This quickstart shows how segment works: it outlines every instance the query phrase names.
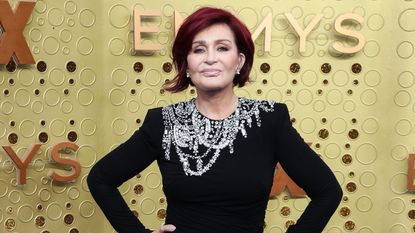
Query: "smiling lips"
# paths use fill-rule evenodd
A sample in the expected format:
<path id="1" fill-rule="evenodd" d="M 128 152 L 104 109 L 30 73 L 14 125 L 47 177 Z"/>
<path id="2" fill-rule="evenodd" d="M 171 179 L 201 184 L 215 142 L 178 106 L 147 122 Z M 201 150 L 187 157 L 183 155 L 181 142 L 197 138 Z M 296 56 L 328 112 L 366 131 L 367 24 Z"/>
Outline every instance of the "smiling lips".
<path id="1" fill-rule="evenodd" d="M 221 70 L 219 69 L 204 69 L 200 72 L 203 76 L 208 77 L 217 77 L 221 72 Z"/>

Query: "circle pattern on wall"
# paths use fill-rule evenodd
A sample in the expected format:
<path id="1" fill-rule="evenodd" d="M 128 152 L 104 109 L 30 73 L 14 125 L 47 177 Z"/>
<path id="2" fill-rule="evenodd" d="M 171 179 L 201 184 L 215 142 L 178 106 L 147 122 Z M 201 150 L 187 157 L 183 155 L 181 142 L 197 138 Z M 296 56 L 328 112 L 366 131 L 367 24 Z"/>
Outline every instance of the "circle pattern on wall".
<path id="1" fill-rule="evenodd" d="M 110 3 L 67 0 L 46 1 L 38 0 L 22 33 L 35 59 L 34 65 L 20 65 L 16 56 L 9 62 L 0 66 L 0 137 L 3 146 L 10 146 L 22 160 L 34 143 L 42 144 L 26 168 L 26 185 L 18 186 L 15 163 L 4 153 L 0 157 L 0 207 L 0 232 L 30 232 L 34 229 L 42 233 L 59 231 L 80 232 L 88 225 L 104 222 L 98 206 L 91 198 L 86 180 L 91 167 L 106 154 L 120 145 L 142 126 L 148 110 L 197 97 L 197 89 L 193 86 L 180 93 L 170 93 L 163 89 L 163 84 L 175 77 L 176 71 L 171 58 L 171 48 L 179 22 L 200 6 L 213 4 L 209 1 L 180 4 L 174 2 L 146 1 L 132 4 L 124 2 Z M 332 170 L 343 189 L 344 195 L 338 212 L 326 228 L 329 233 L 353 232 L 370 233 L 385 231 L 390 233 L 411 232 L 415 200 L 408 196 L 407 183 L 407 162 L 415 147 L 412 142 L 414 134 L 415 93 L 414 52 L 415 10 L 411 0 L 399 1 L 362 1 L 356 5 L 343 0 L 334 4 L 323 1 L 286 1 L 264 0 L 259 3 L 254 1 L 241 4 L 236 1 L 223 1 L 213 5 L 232 11 L 245 22 L 251 32 L 258 31 L 250 82 L 243 88 L 234 87 L 236 95 L 257 99 L 270 99 L 288 105 L 292 125 Z M 163 196 L 161 175 L 155 163 L 119 188 L 133 213 L 153 227 L 158 227 L 166 218 L 167 199 Z M 266 233 L 285 232 L 290 224 L 294 224 L 309 202 L 308 198 L 290 198 L 289 190 L 269 199 L 264 229 Z M 81 167 L 81 174 L 73 182 L 59 183 L 47 176 L 51 172 L 66 175 L 73 173 L 73 167 L 52 162 L 49 154 L 53 146 L 61 142 L 71 142 L 80 147 L 76 152 L 63 147 L 59 152 L 60 158 L 76 161 Z M 338 42 L 346 48 L 355 47 L 359 41 L 354 37 L 337 33 L 334 23 L 339 16 L 346 13 L 352 13 L 364 17 L 362 24 L 350 19 L 342 22 L 341 28 L 363 36 L 366 42 L 361 50 L 352 54 L 343 54 L 333 50 L 333 43 Z M 305 29 L 319 13 L 323 16 L 305 39 L 305 52 L 299 52 L 301 39 L 284 13 L 291 14 L 301 29 Z M 136 26 L 144 30 L 154 27 L 155 33 L 142 32 L 142 45 L 161 45 L 160 51 L 135 51 Z M 155 11 L 156 17 L 142 17 L 139 25 L 135 25 L 134 11 Z M 382 210 L 382 222 L 371 217 Z M 19 1 L 9 1 L 14 9 Z M 269 14 L 273 14 L 269 22 L 264 19 Z M 387 36 L 393 27 L 393 36 Z"/>

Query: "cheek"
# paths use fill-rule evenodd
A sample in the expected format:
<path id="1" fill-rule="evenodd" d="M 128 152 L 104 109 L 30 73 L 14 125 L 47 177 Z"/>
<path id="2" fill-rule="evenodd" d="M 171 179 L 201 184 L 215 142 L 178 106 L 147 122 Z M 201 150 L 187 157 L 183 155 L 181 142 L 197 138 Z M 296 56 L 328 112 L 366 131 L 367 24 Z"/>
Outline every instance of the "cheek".
<path id="1" fill-rule="evenodd" d="M 190 56 L 187 56 L 186 62 L 187 66 L 190 66 L 191 64 L 191 60 Z"/>
<path id="2" fill-rule="evenodd" d="M 229 64 L 231 66 L 237 67 L 239 65 L 240 61 L 239 57 L 237 56 L 232 56 L 234 57 L 227 59 L 230 61 Z"/>
<path id="3" fill-rule="evenodd" d="M 237 60 L 233 60 L 232 62 L 228 62 L 226 65 L 226 66 L 229 71 L 233 71 L 237 69 L 235 68 L 237 68 L 239 63 L 238 62 Z"/>
<path id="4" fill-rule="evenodd" d="M 193 56 L 190 56 L 190 54 L 187 58 L 188 69 L 192 70 L 196 68 L 198 63 L 198 61 L 197 57 Z"/>

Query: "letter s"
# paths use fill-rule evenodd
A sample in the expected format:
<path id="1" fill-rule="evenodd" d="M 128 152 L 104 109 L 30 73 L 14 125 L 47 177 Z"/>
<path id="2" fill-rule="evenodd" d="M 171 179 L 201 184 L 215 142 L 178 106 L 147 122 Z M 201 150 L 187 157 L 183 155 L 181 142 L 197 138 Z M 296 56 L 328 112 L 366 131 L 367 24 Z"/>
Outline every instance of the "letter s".
<path id="1" fill-rule="evenodd" d="M 74 180 L 78 177 L 79 177 L 81 171 L 81 167 L 79 163 L 77 161 L 60 157 L 59 150 L 63 149 L 64 148 L 69 148 L 73 150 L 74 151 L 76 151 L 80 148 L 76 144 L 68 142 L 63 142 L 53 146 L 50 152 L 50 158 L 57 163 L 60 164 L 68 165 L 72 167 L 72 174 L 67 176 L 63 176 L 58 174 L 54 171 L 50 171 L 48 172 L 48 176 L 52 178 L 54 180 L 60 182 L 69 182 Z"/>
<path id="2" fill-rule="evenodd" d="M 357 22 L 361 23 L 365 20 L 360 15 L 348 13 L 349 14 L 344 14 L 339 16 L 335 21 L 335 23 L 334 27 L 335 31 L 343 35 L 353 37 L 357 39 L 358 41 L 357 45 L 353 47 L 347 48 L 348 47 L 343 47 L 340 42 L 335 42 L 332 47 L 337 51 L 341 53 L 352 54 L 350 53 L 355 53 L 359 51 L 363 48 L 365 43 L 365 39 L 363 35 L 361 33 L 354 31 L 345 29 L 341 27 L 342 22 L 346 20 L 352 19 L 357 21 Z"/>

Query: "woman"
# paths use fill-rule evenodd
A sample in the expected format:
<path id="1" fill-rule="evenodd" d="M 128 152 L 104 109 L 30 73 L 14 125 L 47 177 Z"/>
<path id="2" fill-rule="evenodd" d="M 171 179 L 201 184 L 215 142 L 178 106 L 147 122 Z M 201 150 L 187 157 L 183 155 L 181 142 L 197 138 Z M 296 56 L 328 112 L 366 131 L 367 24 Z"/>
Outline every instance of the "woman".
<path id="1" fill-rule="evenodd" d="M 182 91 L 190 85 L 194 86 L 197 92 L 196 98 L 162 108 L 151 109 L 139 130 L 135 132 L 131 138 L 104 157 L 92 168 L 88 178 L 90 191 L 108 219 L 116 230 L 123 233 L 134 232 L 220 233 L 258 233 L 263 232 L 265 212 L 276 166 L 279 161 L 292 179 L 303 188 L 312 200 L 295 225 L 291 226 L 287 232 L 321 232 L 340 202 L 342 191 L 332 172 L 304 141 L 292 126 L 286 105 L 269 101 L 252 100 L 235 96 L 233 89 L 236 85 L 242 87 L 246 82 L 253 63 L 254 46 L 248 29 L 235 16 L 224 10 L 205 7 L 196 11 L 185 20 L 178 32 L 172 49 L 173 61 L 178 73 L 166 89 L 173 92 Z M 166 224 L 158 230 L 153 231 L 146 229 L 132 213 L 118 191 L 117 187 L 146 168 L 153 160 L 157 160 L 163 179 L 163 189 L 168 202 Z"/>

